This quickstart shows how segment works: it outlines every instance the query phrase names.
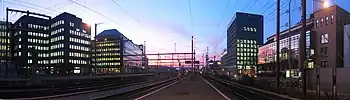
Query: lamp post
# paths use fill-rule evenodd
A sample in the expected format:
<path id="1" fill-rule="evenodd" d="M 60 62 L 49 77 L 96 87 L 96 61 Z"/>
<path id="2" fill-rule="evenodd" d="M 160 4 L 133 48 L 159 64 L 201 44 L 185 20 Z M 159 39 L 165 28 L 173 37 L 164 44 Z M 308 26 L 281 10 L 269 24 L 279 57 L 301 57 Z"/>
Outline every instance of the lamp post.
<path id="1" fill-rule="evenodd" d="M 103 22 L 99 23 L 95 23 L 95 27 L 94 40 L 95 44 L 94 42 L 94 49 L 95 47 L 94 52 L 94 59 L 95 63 L 94 61 L 94 67 L 93 65 L 94 69 L 93 67 L 94 71 L 93 74 L 96 74 L 97 72 L 96 65 L 97 67 L 97 37 L 96 39 L 97 33 L 97 26 L 104 23 L 101 23 Z"/>

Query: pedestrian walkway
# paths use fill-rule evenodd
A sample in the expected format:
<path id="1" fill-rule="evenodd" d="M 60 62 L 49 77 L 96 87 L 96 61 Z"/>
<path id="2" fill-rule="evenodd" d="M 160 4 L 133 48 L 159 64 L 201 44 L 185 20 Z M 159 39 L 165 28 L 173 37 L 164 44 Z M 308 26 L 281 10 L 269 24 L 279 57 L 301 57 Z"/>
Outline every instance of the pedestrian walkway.
<path id="1" fill-rule="evenodd" d="M 198 75 L 192 75 L 190 74 L 182 80 L 177 83 L 170 86 L 169 87 L 159 91 L 155 93 L 150 95 L 143 98 L 139 98 L 137 99 L 144 100 L 227 100 L 224 95 L 220 92 L 215 88 L 214 89 L 211 85 Z"/>

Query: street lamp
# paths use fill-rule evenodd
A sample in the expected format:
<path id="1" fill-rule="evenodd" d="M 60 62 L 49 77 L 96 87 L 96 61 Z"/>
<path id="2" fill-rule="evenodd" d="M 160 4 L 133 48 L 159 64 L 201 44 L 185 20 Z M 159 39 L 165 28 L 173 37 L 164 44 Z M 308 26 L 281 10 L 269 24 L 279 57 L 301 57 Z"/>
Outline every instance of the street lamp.
<path id="1" fill-rule="evenodd" d="M 317 11 L 316 10 L 315 6 L 316 7 L 315 1 L 321 3 L 322 3 L 323 8 L 327 8 L 330 7 L 330 3 L 328 1 L 324 0 L 325 1 L 319 0 L 313 0 L 313 5 L 312 9 L 313 7 L 313 12 Z"/>
<path id="2" fill-rule="evenodd" d="M 328 8 L 330 6 L 329 2 L 323 2 L 323 6 L 324 8 Z"/>

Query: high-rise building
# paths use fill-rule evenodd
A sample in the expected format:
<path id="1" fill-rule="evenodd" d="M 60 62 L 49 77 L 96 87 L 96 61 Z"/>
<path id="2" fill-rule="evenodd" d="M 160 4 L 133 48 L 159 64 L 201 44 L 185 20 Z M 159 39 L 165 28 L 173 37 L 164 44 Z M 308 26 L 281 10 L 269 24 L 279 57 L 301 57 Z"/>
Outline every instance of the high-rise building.
<path id="1" fill-rule="evenodd" d="M 90 25 L 83 23 L 81 18 L 79 18 L 74 15 L 65 12 L 50 20 L 50 26 L 51 30 L 50 37 L 50 46 L 51 44 L 50 51 L 50 63 L 59 73 L 64 74 L 86 74 L 91 72 L 91 40 L 90 42 L 91 29 Z"/>
<path id="2" fill-rule="evenodd" d="M 237 12 L 235 16 L 228 26 L 227 33 L 227 65 L 230 66 L 237 67 L 238 73 L 242 73 L 244 69 L 256 69 L 258 56 L 258 47 L 263 44 L 263 16 L 261 15 L 251 14 L 239 12 Z"/>
<path id="3" fill-rule="evenodd" d="M 49 60 L 50 62 L 49 49 L 50 44 L 49 37 L 49 19 L 42 18 L 31 16 L 25 15 L 21 17 L 14 23 L 13 28 L 13 45 L 11 49 L 12 53 L 13 53 L 12 64 L 17 67 L 17 72 L 19 76 L 25 75 L 23 76 L 29 75 L 35 71 L 35 73 L 43 72 L 47 72 L 51 66 L 50 65 Z"/>
<path id="4" fill-rule="evenodd" d="M 105 30 L 96 36 L 96 62 L 94 60 L 93 64 L 95 63 L 97 64 L 95 65 L 97 73 L 110 73 L 129 72 L 134 72 L 138 69 L 141 68 L 142 58 L 142 51 L 139 47 L 139 46 L 135 44 L 116 29 L 111 29 L 109 30 Z M 94 51 L 93 56 L 95 55 Z"/>

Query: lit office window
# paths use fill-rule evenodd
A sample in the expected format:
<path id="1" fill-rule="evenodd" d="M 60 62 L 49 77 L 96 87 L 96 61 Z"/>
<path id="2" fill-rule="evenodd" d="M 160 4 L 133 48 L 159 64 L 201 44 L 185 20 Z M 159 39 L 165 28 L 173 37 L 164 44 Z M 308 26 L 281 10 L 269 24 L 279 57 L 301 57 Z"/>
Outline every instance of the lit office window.
<path id="1" fill-rule="evenodd" d="M 255 33 L 257 31 L 255 27 L 254 30 Z"/>
<path id="2" fill-rule="evenodd" d="M 325 20 L 325 22 L 326 20 L 325 25 L 328 25 L 328 19 L 329 19 L 327 15 Z"/>
<path id="3" fill-rule="evenodd" d="M 322 34 L 321 35 L 321 42 L 322 44 L 327 43 L 328 43 L 328 34 L 326 33 Z"/>
<path id="4" fill-rule="evenodd" d="M 69 22 L 71 27 L 74 27 L 74 23 L 73 22 Z"/>
<path id="5" fill-rule="evenodd" d="M 334 22 L 334 15 L 332 13 L 331 18 L 331 24 L 335 23 Z"/>
<path id="6" fill-rule="evenodd" d="M 32 61 L 30 58 L 28 61 L 29 64 L 33 62 Z"/>
<path id="7" fill-rule="evenodd" d="M 321 28 L 323 25 L 323 20 L 325 19 L 321 18 Z"/>

